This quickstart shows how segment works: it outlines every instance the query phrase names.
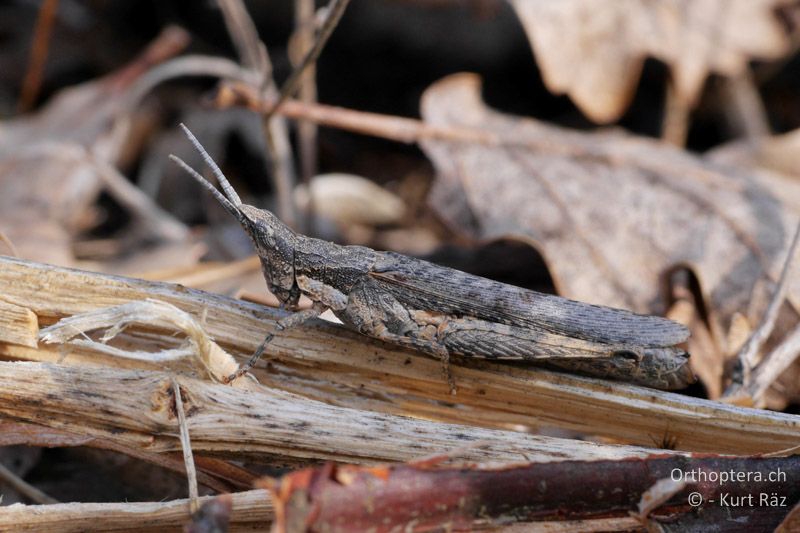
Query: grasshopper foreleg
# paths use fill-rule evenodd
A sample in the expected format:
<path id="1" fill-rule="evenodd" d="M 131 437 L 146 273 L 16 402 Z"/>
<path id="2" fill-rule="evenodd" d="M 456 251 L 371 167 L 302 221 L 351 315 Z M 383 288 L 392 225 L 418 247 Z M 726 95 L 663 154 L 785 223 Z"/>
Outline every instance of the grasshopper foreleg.
<path id="1" fill-rule="evenodd" d="M 310 319 L 317 317 L 327 309 L 324 305 L 315 301 L 311 308 L 305 309 L 286 316 L 277 321 L 276 326 L 276 331 L 283 331 L 294 327 L 300 325 Z M 261 357 L 269 343 L 275 337 L 275 332 L 269 332 L 253 354 L 246 363 L 241 366 L 237 371 L 226 378 L 224 383 L 229 383 L 240 377 L 251 370 Z"/>

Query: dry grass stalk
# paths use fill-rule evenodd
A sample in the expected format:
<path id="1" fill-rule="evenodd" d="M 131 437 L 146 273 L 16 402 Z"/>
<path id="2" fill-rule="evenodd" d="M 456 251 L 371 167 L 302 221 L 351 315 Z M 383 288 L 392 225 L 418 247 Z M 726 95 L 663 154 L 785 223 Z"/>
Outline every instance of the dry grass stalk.
<path id="1" fill-rule="evenodd" d="M 197 476 L 186 418 L 180 387 L 177 381 L 173 378 L 171 384 L 175 402 L 175 409 L 179 424 L 180 430 L 180 438 L 181 446 L 187 477 L 188 489 L 190 504 L 190 509 L 193 514 L 201 507 L 198 498 L 199 493 L 198 489 Z"/>
<path id="2" fill-rule="evenodd" d="M 154 531 L 182 531 L 182 526 L 188 522 L 188 499 L 163 502 L 78 503 L 67 503 L 51 505 L 27 505 L 17 504 L 5 507 L 0 515 L 0 531 L 33 532 L 44 532 L 75 533 L 87 531 L 98 531 L 98 526 L 103 531 L 147 532 Z M 257 527 L 263 528 L 272 519 L 273 509 L 267 492 L 263 490 L 253 490 L 232 494 L 233 506 L 230 531 L 252 531 Z M 208 501 L 212 497 L 201 497 L 200 502 Z"/>

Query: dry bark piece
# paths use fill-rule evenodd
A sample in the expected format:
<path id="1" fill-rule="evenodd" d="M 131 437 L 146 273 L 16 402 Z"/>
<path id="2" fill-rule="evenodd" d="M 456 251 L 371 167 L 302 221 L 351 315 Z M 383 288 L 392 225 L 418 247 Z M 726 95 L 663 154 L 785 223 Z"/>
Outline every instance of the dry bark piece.
<path id="1" fill-rule="evenodd" d="M 655 141 L 624 135 L 618 132 L 581 133 L 495 112 L 482 103 L 478 78 L 464 74 L 449 77 L 429 88 L 423 98 L 422 113 L 431 126 L 490 131 L 498 138 L 495 146 L 430 139 L 421 143 L 439 171 L 431 195 L 432 206 L 453 226 L 477 238 L 518 237 L 536 246 L 546 259 L 560 294 L 574 299 L 657 314 L 667 311 L 662 285 L 667 270 L 680 264 L 691 268 L 699 280 L 712 336 L 725 354 L 730 353 L 725 344 L 732 315 L 743 312 L 753 324 L 758 322 L 781 269 L 797 218 L 790 192 L 778 196 L 768 178 L 715 164 Z M 790 283 L 787 311 L 796 322 L 800 277 Z"/>
<path id="2" fill-rule="evenodd" d="M 5 327 L 0 328 L 0 342 L 6 342 L 31 347 L 36 347 L 39 330 L 37 317 L 31 310 L 25 307 L 2 301 L 2 294 L 0 294 L 0 324 L 4 324 Z"/>
<path id="3" fill-rule="evenodd" d="M 626 109 L 638 82 L 644 60 L 650 56 L 670 65 L 678 98 L 692 106 L 696 100 L 706 78 L 711 72 L 733 77 L 746 69 L 751 58 L 774 59 L 783 56 L 789 49 L 789 40 L 775 13 L 777 7 L 787 4 L 787 0 L 660 0 L 656 2 L 643 2 L 639 0 L 509 0 L 517 13 L 530 40 L 546 85 L 553 93 L 566 93 L 587 116 L 597 122 L 611 122 L 620 117 Z"/>
<path id="4" fill-rule="evenodd" d="M 274 533 L 388 531 L 471 530 L 514 523 L 616 516 L 638 513 L 640 500 L 661 480 L 679 478 L 648 513 L 648 520 L 682 530 L 694 530 L 724 523 L 745 524 L 749 531 L 765 531 L 777 526 L 800 497 L 800 485 L 789 481 L 800 474 L 800 457 L 775 458 L 735 457 L 669 458 L 655 455 L 642 459 L 588 462 L 572 461 L 555 464 L 531 464 L 490 469 L 481 467 L 433 468 L 405 465 L 367 468 L 331 465 L 291 473 L 278 480 L 265 480 L 258 485 L 271 491 L 275 508 Z M 689 496 L 693 492 L 701 496 L 702 512 L 698 512 Z M 748 502 L 750 497 L 761 504 L 735 506 L 735 502 Z M 764 505 L 761 494 L 775 502 L 774 506 Z M 721 476 L 740 476 L 735 479 L 720 482 Z M 685 486 L 676 491 L 682 480 Z"/>

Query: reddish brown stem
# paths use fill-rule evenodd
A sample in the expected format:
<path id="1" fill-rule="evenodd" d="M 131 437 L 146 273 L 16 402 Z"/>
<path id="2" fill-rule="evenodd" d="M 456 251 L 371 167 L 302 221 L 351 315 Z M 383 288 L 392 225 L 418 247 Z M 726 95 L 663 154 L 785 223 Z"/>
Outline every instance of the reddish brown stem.
<path id="1" fill-rule="evenodd" d="M 489 469 L 472 467 L 437 469 L 406 465 L 370 468 L 328 465 L 289 474 L 277 482 L 261 483 L 272 491 L 276 512 L 276 531 L 283 532 L 288 524 L 305 524 L 305 531 L 400 531 L 467 530 L 516 522 L 579 520 L 603 517 L 623 517 L 636 512 L 643 494 L 662 478 L 688 482 L 682 489 L 643 519 L 667 523 L 679 530 L 696 529 L 715 524 L 727 531 L 773 530 L 800 499 L 800 485 L 794 481 L 800 476 L 800 457 L 767 458 L 757 457 L 671 457 L 654 455 L 647 458 L 613 461 L 570 461 Z"/>

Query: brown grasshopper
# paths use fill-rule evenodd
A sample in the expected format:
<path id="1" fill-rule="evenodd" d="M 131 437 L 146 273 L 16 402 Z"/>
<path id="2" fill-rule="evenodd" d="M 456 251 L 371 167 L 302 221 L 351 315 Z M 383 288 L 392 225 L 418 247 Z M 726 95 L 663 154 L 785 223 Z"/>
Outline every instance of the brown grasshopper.
<path id="1" fill-rule="evenodd" d="M 180 125 L 216 177 L 225 195 L 179 158 L 169 156 L 199 182 L 238 220 L 254 243 L 269 290 L 293 313 L 277 321 L 278 331 L 293 327 L 330 309 L 349 329 L 396 345 L 416 349 L 441 359 L 452 393 L 455 389 L 449 371 L 449 354 L 495 359 L 539 362 L 595 376 L 619 379 L 661 389 L 680 389 L 695 380 L 688 364 L 688 353 L 675 345 L 688 339 L 688 329 L 668 319 L 574 301 L 519 288 L 392 252 L 383 252 L 360 246 L 342 246 L 295 233 L 270 212 L 243 203 L 221 171 L 187 127 Z M 271 332 L 244 366 L 228 378 L 229 382 L 253 368 L 273 336 Z M 298 310 L 297 303 L 302 293 L 314 302 L 310 309 Z"/>

